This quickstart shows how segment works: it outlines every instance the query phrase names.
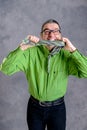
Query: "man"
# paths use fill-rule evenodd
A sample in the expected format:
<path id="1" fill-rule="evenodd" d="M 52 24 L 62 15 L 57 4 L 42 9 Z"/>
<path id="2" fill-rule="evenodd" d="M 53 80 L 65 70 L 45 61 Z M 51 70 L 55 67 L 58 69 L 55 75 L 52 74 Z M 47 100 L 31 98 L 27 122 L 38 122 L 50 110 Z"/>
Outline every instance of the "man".
<path id="1" fill-rule="evenodd" d="M 73 75 L 82 78 L 82 77 L 87 78 L 87 58 L 78 51 L 75 46 L 71 43 L 69 39 L 67 38 L 62 37 L 61 30 L 59 23 L 56 20 L 52 19 L 47 20 L 42 26 L 41 31 L 41 35 L 40 33 L 41 38 L 39 38 L 35 36 L 30 35 L 26 38 L 28 39 L 36 44 L 36 45 L 28 44 L 24 45 L 26 44 L 21 43 L 19 47 L 8 55 L 3 61 L 3 62 L 0 67 L 0 70 L 4 73 L 8 75 L 11 75 L 15 73 L 15 72 L 22 71 L 25 73 L 29 86 L 29 90 L 30 96 L 27 111 L 27 121 L 29 129 L 30 130 L 45 130 L 46 125 L 48 130 L 65 130 L 66 126 L 66 110 L 64 100 L 64 95 L 66 94 L 68 77 L 69 75 Z M 37 45 L 41 39 L 43 40 L 52 41 L 63 41 L 65 44 L 64 48 L 58 49 L 54 46 L 56 45 Z M 55 52 L 57 53 L 52 53 Z"/>

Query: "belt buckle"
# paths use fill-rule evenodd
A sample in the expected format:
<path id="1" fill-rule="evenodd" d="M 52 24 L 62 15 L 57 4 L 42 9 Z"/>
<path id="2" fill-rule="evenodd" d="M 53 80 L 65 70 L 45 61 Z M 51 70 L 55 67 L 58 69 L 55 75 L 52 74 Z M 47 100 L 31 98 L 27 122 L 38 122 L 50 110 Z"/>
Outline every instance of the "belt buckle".
<path id="1" fill-rule="evenodd" d="M 46 107 L 46 103 L 44 102 L 39 101 L 39 105 L 45 107 Z"/>
<path id="2" fill-rule="evenodd" d="M 50 103 L 43 102 L 39 102 L 39 105 L 44 107 L 48 107 L 53 105 Z"/>

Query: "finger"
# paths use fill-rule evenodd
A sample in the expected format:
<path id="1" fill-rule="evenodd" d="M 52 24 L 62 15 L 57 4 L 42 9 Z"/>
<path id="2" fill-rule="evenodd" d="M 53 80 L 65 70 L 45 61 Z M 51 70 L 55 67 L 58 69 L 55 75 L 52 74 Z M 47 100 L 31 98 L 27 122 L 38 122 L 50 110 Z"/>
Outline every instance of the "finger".
<path id="1" fill-rule="evenodd" d="M 28 35 L 27 38 L 30 39 L 32 35 Z"/>
<path id="2" fill-rule="evenodd" d="M 18 45 L 21 46 L 25 43 L 22 42 Z"/>
<path id="3" fill-rule="evenodd" d="M 64 37 L 62 38 L 63 42 L 66 42 L 66 38 Z"/>
<path id="4" fill-rule="evenodd" d="M 60 36 L 56 35 L 56 40 L 62 41 L 62 36 Z"/>

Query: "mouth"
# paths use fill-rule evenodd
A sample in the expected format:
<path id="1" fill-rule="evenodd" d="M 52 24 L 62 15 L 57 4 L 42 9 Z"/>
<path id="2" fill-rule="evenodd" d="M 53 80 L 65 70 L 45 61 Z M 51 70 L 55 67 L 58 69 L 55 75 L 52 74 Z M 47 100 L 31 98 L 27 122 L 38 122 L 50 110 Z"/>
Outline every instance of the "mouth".
<path id="1" fill-rule="evenodd" d="M 57 39 L 51 38 L 46 39 L 50 41 L 55 41 Z"/>

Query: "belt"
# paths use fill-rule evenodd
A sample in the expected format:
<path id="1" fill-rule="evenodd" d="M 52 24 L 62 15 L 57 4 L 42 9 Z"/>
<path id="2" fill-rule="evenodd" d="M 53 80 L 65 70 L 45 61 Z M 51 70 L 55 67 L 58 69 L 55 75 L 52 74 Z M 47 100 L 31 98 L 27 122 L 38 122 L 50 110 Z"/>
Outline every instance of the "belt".
<path id="1" fill-rule="evenodd" d="M 32 96 L 31 95 L 30 99 L 37 104 L 39 104 L 41 106 L 46 107 L 59 105 L 63 103 L 64 101 L 64 96 L 56 100 L 52 101 L 40 101 L 36 99 Z"/>

